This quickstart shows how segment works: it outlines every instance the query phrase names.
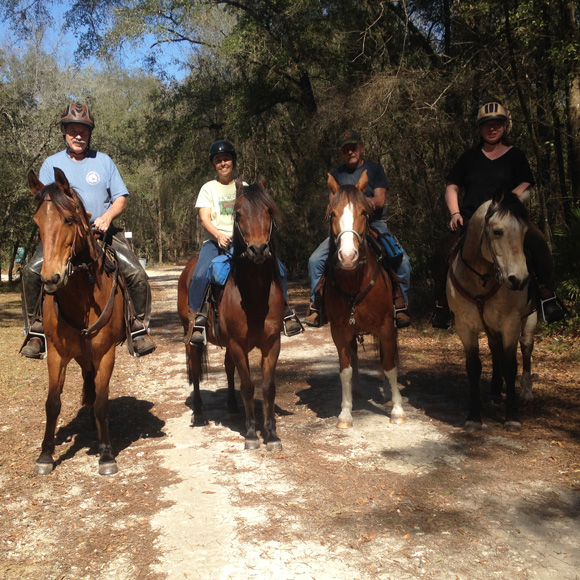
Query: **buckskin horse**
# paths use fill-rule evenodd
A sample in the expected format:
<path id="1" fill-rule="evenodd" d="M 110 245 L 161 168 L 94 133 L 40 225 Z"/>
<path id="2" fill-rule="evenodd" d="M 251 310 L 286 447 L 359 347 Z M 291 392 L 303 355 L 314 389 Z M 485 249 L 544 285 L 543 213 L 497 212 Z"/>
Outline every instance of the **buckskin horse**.
<path id="1" fill-rule="evenodd" d="M 480 380 L 482 365 L 479 355 L 479 333 L 486 332 L 492 356 L 492 370 L 491 393 L 492 400 L 501 401 L 504 380 L 506 391 L 506 416 L 504 427 L 512 432 L 521 429 L 515 385 L 518 367 L 517 358 L 518 341 L 521 346 L 523 369 L 521 399 L 527 400 L 532 398 L 531 360 L 537 315 L 532 306 L 529 293 L 529 275 L 524 252 L 524 239 L 528 226 L 528 214 L 523 204 L 514 193 L 496 194 L 493 199 L 481 205 L 469 221 L 463 244 L 453 259 L 448 274 L 447 293 L 449 305 L 454 314 L 456 329 L 464 347 L 470 391 L 468 416 L 465 422 L 466 430 L 476 430 L 482 427 L 481 413 Z"/>
<path id="2" fill-rule="evenodd" d="M 404 423 L 405 416 L 397 380 L 397 334 L 394 318 L 393 291 L 391 279 L 367 239 L 369 216 L 373 213 L 364 193 L 368 180 L 365 170 L 356 186 L 350 185 L 339 186 L 335 179 L 329 174 L 328 185 L 331 192 L 327 214 L 330 230 L 329 258 L 326 268 L 324 295 L 326 315 L 330 323 L 332 337 L 338 351 L 342 394 L 341 412 L 338 418 L 338 428 L 349 428 L 353 427 L 352 408 L 353 385 L 357 392 L 359 382 L 357 344 L 357 337 L 365 333 L 371 333 L 378 341 L 381 365 L 384 375 L 382 387 L 383 394 L 387 399 L 387 384 L 390 385 L 393 406 L 390 419 L 391 423 Z"/>
<path id="3" fill-rule="evenodd" d="M 213 307 L 209 313 L 207 337 L 211 343 L 225 347 L 225 367 L 228 389 L 228 410 L 233 413 L 238 411 L 235 392 L 234 377 L 236 368 L 240 379 L 240 389 L 246 417 L 245 449 L 258 449 L 260 445 L 257 435 L 254 405 L 254 386 L 249 367 L 248 353 L 256 347 L 262 352 L 262 383 L 264 426 L 264 440 L 269 450 L 281 449 L 281 442 L 276 432 L 275 409 L 275 372 L 280 350 L 280 334 L 282 330 L 285 306 L 278 263 L 272 234 L 278 210 L 266 188 L 264 179 L 260 177 L 257 184 L 244 186 L 240 179 L 236 180 L 236 198 L 234 208 L 234 223 L 232 268 L 217 309 L 217 322 Z M 191 345 L 187 340 L 185 345 L 189 384 L 193 386 L 193 425 L 207 424 L 203 409 L 200 388 L 207 353 L 205 345 Z M 188 262 L 180 276 L 178 286 L 178 312 L 187 337 L 188 328 L 188 287 L 197 262 L 197 255 Z"/>
<path id="4" fill-rule="evenodd" d="M 55 182 L 44 187 L 32 170 L 28 175 L 29 184 L 37 205 L 34 220 L 38 226 L 44 254 L 41 276 L 44 287 L 43 321 L 47 343 L 48 391 L 46 402 L 46 426 L 40 454 L 35 465 L 35 473 L 43 475 L 52 473 L 56 426 L 61 407 L 61 398 L 68 364 L 73 358 L 81 367 L 83 379 L 83 405 L 92 407 L 98 432 L 99 471 L 101 475 L 115 474 L 118 470 L 110 440 L 108 423 L 109 403 L 109 384 L 115 361 L 115 346 L 125 338 L 124 297 L 119 285 L 116 264 L 107 259 L 93 234 L 88 215 L 80 198 L 70 186 L 65 174 L 55 167 Z"/>

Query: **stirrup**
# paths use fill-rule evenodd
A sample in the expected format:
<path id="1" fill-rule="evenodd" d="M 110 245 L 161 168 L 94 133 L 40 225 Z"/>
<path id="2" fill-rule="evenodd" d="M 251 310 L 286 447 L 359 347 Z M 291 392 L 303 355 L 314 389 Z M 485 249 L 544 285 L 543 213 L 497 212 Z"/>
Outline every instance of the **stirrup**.
<path id="1" fill-rule="evenodd" d="M 566 317 L 566 312 L 561 308 L 557 298 L 555 295 L 554 295 L 546 299 L 540 299 L 540 305 L 542 317 L 544 323 L 548 323 L 555 322 L 562 320 Z M 543 306 L 551 303 L 554 302 L 556 308 L 563 314 L 554 320 L 550 321 L 547 320 L 546 311 L 547 309 Z"/>
<path id="2" fill-rule="evenodd" d="M 193 346 L 202 346 L 200 345 L 207 346 L 207 335 L 205 326 L 200 326 L 194 325 L 192 328 L 191 333 L 188 333 L 189 336 L 187 338 L 188 343 Z M 201 334 L 203 341 L 192 341 L 193 337 L 200 334 Z M 201 332 L 196 333 L 197 329 Z"/>
<path id="3" fill-rule="evenodd" d="M 38 338 L 42 343 L 44 347 L 43 352 L 39 357 L 26 357 L 29 358 L 36 358 L 36 360 L 43 360 L 47 358 L 47 343 L 45 333 L 35 332 L 29 329 L 26 335 L 25 341 L 21 347 L 19 353 L 29 344 L 30 340 L 34 338 Z"/>
<path id="4" fill-rule="evenodd" d="M 290 309 L 291 313 L 283 318 L 283 328 L 285 336 L 289 337 L 294 336 L 304 331 L 304 327 L 295 312 L 294 309 Z M 299 328 L 296 328 L 289 333 L 287 327 L 291 321 L 295 322 Z"/>
<path id="5" fill-rule="evenodd" d="M 398 328 L 405 328 L 409 327 L 412 323 L 411 317 L 408 310 L 408 306 L 406 304 L 404 307 L 398 308 L 395 306 L 394 316 L 395 326 Z M 403 313 L 406 315 L 406 319 L 399 320 L 397 316 L 398 313 Z"/>

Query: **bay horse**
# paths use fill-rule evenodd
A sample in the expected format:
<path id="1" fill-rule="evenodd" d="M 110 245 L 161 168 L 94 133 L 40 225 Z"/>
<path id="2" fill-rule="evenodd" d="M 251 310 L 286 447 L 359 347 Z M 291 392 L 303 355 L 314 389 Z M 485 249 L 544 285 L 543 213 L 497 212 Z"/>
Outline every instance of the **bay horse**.
<path id="1" fill-rule="evenodd" d="M 234 223 L 232 269 L 225 285 L 219 306 L 217 320 L 219 332 L 214 334 L 213 308 L 210 308 L 207 333 L 207 339 L 212 343 L 225 347 L 225 367 L 228 389 L 228 410 L 235 414 L 238 410 L 235 393 L 234 376 L 236 368 L 240 379 L 240 389 L 245 411 L 246 422 L 245 449 L 256 449 L 261 446 L 257 436 L 254 403 L 254 386 L 249 367 L 248 353 L 256 347 L 261 351 L 261 359 L 264 426 L 264 440 L 268 450 L 281 450 L 281 442 L 276 431 L 275 408 L 275 372 L 280 350 L 285 304 L 278 262 L 272 233 L 278 214 L 277 206 L 267 191 L 264 178 L 260 177 L 257 184 L 243 186 L 241 179 L 236 179 L 236 198 L 234 208 Z M 193 425 L 207 425 L 200 391 L 207 345 L 192 345 L 186 340 L 186 356 L 189 384 L 193 386 Z M 198 259 L 195 255 L 185 267 L 178 281 L 178 311 L 186 336 L 188 329 L 188 287 Z"/>
<path id="2" fill-rule="evenodd" d="M 394 318 L 393 289 L 391 279 L 368 241 L 369 217 L 373 213 L 370 205 L 363 193 L 368 183 L 367 174 L 365 170 L 356 186 L 350 185 L 340 186 L 329 173 L 328 186 L 331 192 L 327 211 L 330 233 L 329 258 L 327 263 L 324 287 L 324 299 L 326 315 L 330 324 L 332 337 L 338 351 L 342 394 L 341 412 L 338 418 L 337 428 L 353 428 L 352 397 L 353 387 L 357 392 L 359 381 L 357 344 L 357 337 L 363 333 L 370 333 L 375 336 L 379 346 L 380 358 L 384 379 L 382 386 L 383 396 L 387 399 L 387 384 L 390 385 L 393 406 L 390 421 L 399 424 L 406 422 L 397 380 L 397 334 Z"/>
<path id="3" fill-rule="evenodd" d="M 518 370 L 517 353 L 518 341 L 521 347 L 523 367 L 521 400 L 532 399 L 531 360 L 537 316 L 530 299 L 529 286 L 530 279 L 524 251 L 524 240 L 530 218 L 522 202 L 514 193 L 499 193 L 478 209 L 469 221 L 463 244 L 451 263 L 447 283 L 447 295 L 450 308 L 454 314 L 457 333 L 464 346 L 470 391 L 468 416 L 465 422 L 466 430 L 476 430 L 482 427 L 481 413 L 480 380 L 482 365 L 479 355 L 479 333 L 486 332 L 492 356 L 491 398 L 497 402 L 501 401 L 504 380 L 506 391 L 506 417 L 504 425 L 506 430 L 515 431 L 521 429 L 515 385 Z"/>
<path id="4" fill-rule="evenodd" d="M 34 220 L 38 227 L 44 254 L 41 276 L 44 287 L 43 320 L 47 344 L 48 392 L 46 402 L 46 426 L 40 454 L 35 465 L 35 473 L 46 476 L 54 469 L 53 456 L 55 448 L 55 431 L 61 407 L 61 398 L 68 364 L 73 358 L 81 367 L 83 379 L 83 405 L 92 407 L 98 432 L 99 474 L 110 475 L 118 471 L 109 435 L 108 419 L 109 409 L 109 383 L 115 361 L 115 346 L 125 339 L 124 298 L 117 280 L 117 269 L 103 254 L 92 231 L 89 214 L 85 210 L 82 202 L 60 169 L 54 168 L 55 183 L 44 186 L 31 170 L 27 177 L 37 205 Z"/>

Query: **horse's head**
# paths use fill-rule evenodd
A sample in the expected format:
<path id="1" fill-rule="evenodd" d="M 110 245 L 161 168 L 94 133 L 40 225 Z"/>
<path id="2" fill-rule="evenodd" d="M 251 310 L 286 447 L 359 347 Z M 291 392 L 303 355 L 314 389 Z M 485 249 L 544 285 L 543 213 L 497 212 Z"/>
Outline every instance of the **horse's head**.
<path id="1" fill-rule="evenodd" d="M 275 252 L 272 237 L 273 230 L 278 213 L 277 207 L 267 190 L 264 177 L 260 176 L 257 184 L 244 186 L 241 178 L 236 179 L 236 199 L 234 207 L 234 252 L 241 257 L 246 258 L 258 265 L 275 258 Z"/>
<path id="2" fill-rule="evenodd" d="M 485 259 L 495 264 L 498 280 L 512 290 L 522 290 L 530 280 L 524 250 L 524 238 L 528 229 L 529 219 L 528 214 L 524 206 L 515 194 L 509 193 L 498 193 L 490 203 L 485 216 L 484 239 L 482 246 L 482 254 Z"/>
<path id="3" fill-rule="evenodd" d="M 332 242 L 336 247 L 336 256 L 341 269 L 353 269 L 358 266 L 361 258 L 361 248 L 364 244 L 368 220 L 372 211 L 369 203 L 364 194 L 368 181 L 366 169 L 361 176 L 356 186 L 351 185 L 339 186 L 333 176 L 329 174 L 327 183 L 331 192 L 327 215 L 330 225 L 330 237 Z"/>
<path id="4" fill-rule="evenodd" d="M 32 169 L 27 176 L 31 190 L 37 204 L 34 220 L 38 227 L 43 248 L 43 261 L 41 276 L 45 289 L 49 293 L 54 293 L 66 284 L 72 269 L 72 258 L 83 250 L 87 246 L 87 242 L 94 244 L 93 237 L 88 235 L 90 230 L 89 218 L 80 199 L 71 187 L 64 173 L 60 169 L 54 168 L 55 182 L 46 186 L 40 182 Z"/>

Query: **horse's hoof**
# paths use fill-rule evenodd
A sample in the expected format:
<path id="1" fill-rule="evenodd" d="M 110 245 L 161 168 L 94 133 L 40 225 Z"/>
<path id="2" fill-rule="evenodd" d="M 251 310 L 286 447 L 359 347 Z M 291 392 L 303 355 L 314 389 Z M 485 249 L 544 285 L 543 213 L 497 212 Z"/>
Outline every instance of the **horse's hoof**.
<path id="1" fill-rule="evenodd" d="M 513 432 L 519 432 L 521 431 L 522 425 L 520 421 L 514 420 L 509 420 L 511 421 L 506 421 L 504 424 L 504 428 L 506 431 Z"/>
<path id="2" fill-rule="evenodd" d="M 111 461 L 113 462 L 99 463 L 99 474 L 102 475 L 112 475 L 117 473 L 118 471 L 117 463 L 115 461 Z"/>
<path id="3" fill-rule="evenodd" d="M 257 439 L 246 439 L 245 442 L 245 450 L 252 450 L 259 449 L 260 447 L 260 441 Z"/>
<path id="4" fill-rule="evenodd" d="M 464 425 L 465 432 L 466 431 L 471 432 L 475 432 L 481 430 L 482 426 L 481 422 L 471 420 L 467 420 Z"/>
<path id="5" fill-rule="evenodd" d="M 349 429 L 353 427 L 353 425 L 352 421 L 345 420 L 343 419 L 339 419 L 337 423 L 337 428 L 342 429 Z"/>
<path id="6" fill-rule="evenodd" d="M 278 441 L 269 441 L 266 446 L 268 452 L 282 451 L 282 444 L 280 440 L 276 440 Z"/>
<path id="7" fill-rule="evenodd" d="M 51 473 L 54 469 L 54 465 L 51 461 L 51 463 L 40 463 L 36 462 L 34 469 L 34 472 L 39 475 L 47 475 Z"/>
<path id="8" fill-rule="evenodd" d="M 390 421 L 391 424 L 403 424 L 407 421 L 406 420 L 404 416 L 391 416 Z"/>
<path id="9" fill-rule="evenodd" d="M 192 413 L 190 424 L 195 427 L 204 426 L 208 425 L 208 422 L 204 415 L 198 415 L 194 413 L 193 415 Z"/>

